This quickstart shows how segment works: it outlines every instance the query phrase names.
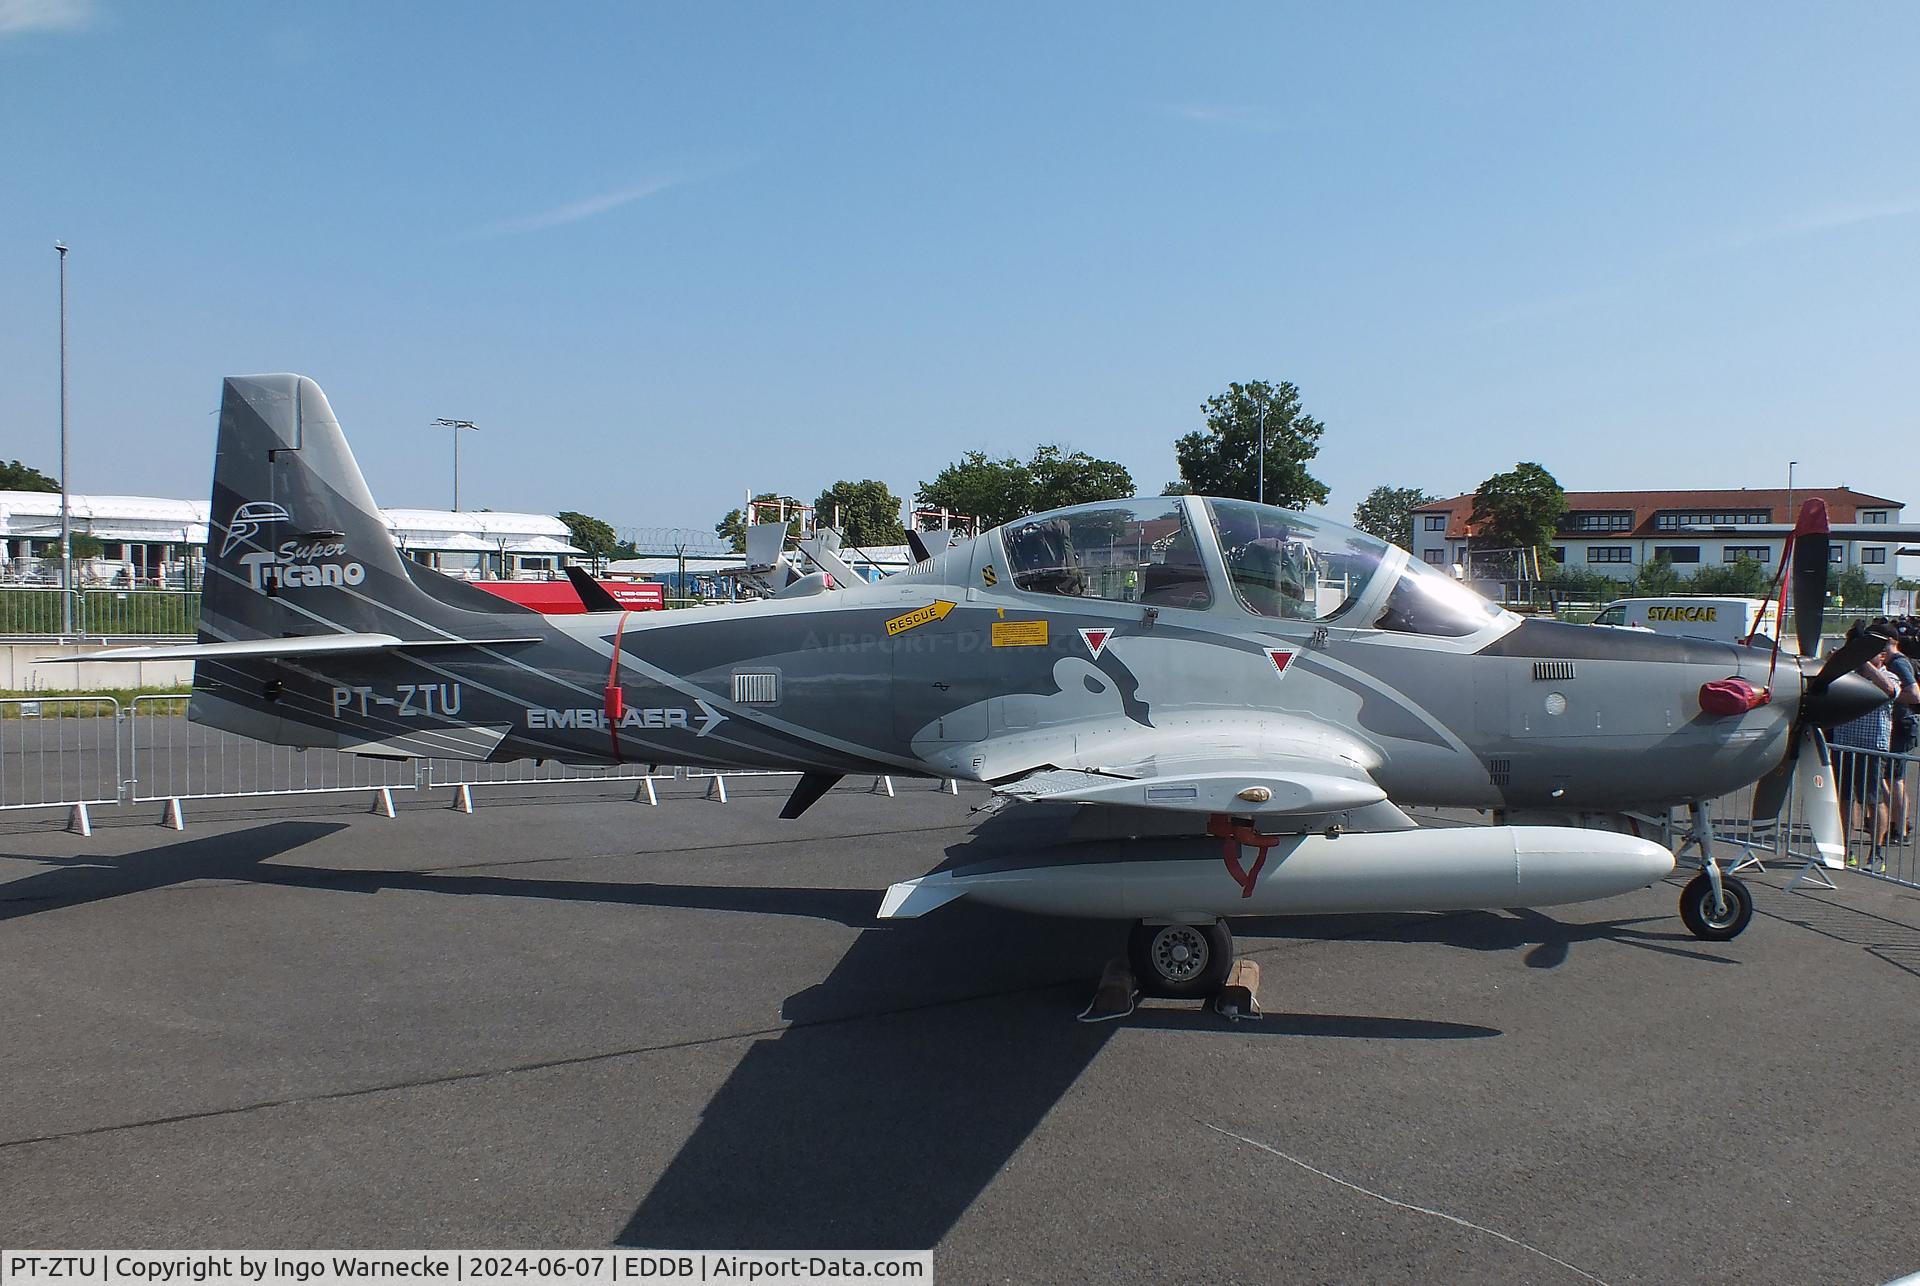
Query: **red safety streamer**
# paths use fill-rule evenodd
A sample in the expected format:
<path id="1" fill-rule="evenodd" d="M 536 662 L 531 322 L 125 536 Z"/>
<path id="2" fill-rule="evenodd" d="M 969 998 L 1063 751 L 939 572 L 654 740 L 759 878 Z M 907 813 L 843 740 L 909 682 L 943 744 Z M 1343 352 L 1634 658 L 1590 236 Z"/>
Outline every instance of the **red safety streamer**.
<path id="1" fill-rule="evenodd" d="M 604 694 L 603 707 L 607 720 L 613 758 L 617 763 L 622 759 L 619 735 L 619 723 L 624 714 L 624 695 L 619 680 L 619 672 L 624 628 L 631 611 L 623 611 L 615 631 L 609 674 Z"/>
<path id="2" fill-rule="evenodd" d="M 1221 813 L 1209 817 L 1208 834 L 1223 840 L 1223 857 L 1228 872 L 1240 888 L 1243 899 L 1250 898 L 1271 848 L 1280 842 L 1281 837 L 1260 834 L 1249 822 L 1241 822 Z M 1250 870 L 1242 866 L 1240 849 L 1243 845 L 1255 848 L 1259 853 Z"/>

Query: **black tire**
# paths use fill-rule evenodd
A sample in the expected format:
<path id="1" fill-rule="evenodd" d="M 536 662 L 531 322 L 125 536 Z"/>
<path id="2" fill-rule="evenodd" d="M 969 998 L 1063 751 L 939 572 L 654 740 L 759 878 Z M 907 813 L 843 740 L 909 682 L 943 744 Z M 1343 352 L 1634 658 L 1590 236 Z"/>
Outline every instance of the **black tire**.
<path id="1" fill-rule="evenodd" d="M 1722 874 L 1721 881 L 1726 900 L 1725 912 L 1717 910 L 1711 881 L 1704 872 L 1691 879 L 1683 890 L 1680 899 L 1680 915 L 1688 930 L 1698 938 L 1710 941 L 1727 941 L 1736 937 L 1745 930 L 1753 915 L 1753 902 L 1749 891 L 1742 881 L 1729 874 Z"/>
<path id="2" fill-rule="evenodd" d="M 1232 935 L 1223 920 L 1204 925 L 1135 923 L 1129 935 L 1128 956 L 1137 984 L 1145 994 L 1174 999 L 1206 998 L 1221 991 L 1233 965 Z"/>

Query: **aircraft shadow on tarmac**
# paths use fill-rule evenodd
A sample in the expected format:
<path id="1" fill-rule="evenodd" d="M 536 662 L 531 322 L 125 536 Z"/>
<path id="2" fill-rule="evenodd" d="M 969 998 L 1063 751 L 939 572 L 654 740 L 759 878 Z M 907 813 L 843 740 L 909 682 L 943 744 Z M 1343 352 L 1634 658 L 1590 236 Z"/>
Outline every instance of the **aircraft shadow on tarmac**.
<path id="1" fill-rule="evenodd" d="M 341 828 L 331 823 L 281 822 L 248 830 L 161 845 L 117 859 L 68 859 L 0 887 L 0 919 L 202 880 L 235 880 L 361 893 L 395 890 L 726 910 L 817 918 L 863 930 L 826 979 L 788 998 L 781 1014 L 791 1025 L 777 1036 L 755 1040 L 701 1115 L 700 1123 L 616 1236 L 620 1243 L 664 1247 L 926 1247 L 938 1243 L 1120 1029 L 1148 1029 L 1188 1039 L 1279 1037 L 1431 1040 L 1498 1037 L 1493 1027 L 1378 1016 L 1271 1014 L 1263 1022 L 1234 1025 L 1196 1008 L 1143 1008 L 1121 1023 L 1090 1026 L 1070 1021 L 1098 964 L 1121 947 L 1121 929 L 1107 923 L 1052 920 L 961 905 L 911 925 L 876 925 L 877 890 L 753 888 L 535 879 L 434 872 L 341 869 L 288 863 L 286 854 Z M 1371 916 L 1346 936 L 1400 932 L 1448 940 L 1433 916 L 1392 923 Z M 1465 945 L 1487 950 L 1483 931 Z"/>

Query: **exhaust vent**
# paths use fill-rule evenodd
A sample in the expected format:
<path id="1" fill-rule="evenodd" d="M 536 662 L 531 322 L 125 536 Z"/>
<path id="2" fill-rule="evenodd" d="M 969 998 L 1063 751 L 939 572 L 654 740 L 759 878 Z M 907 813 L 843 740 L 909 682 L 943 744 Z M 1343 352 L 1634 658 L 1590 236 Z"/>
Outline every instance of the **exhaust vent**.
<path id="1" fill-rule="evenodd" d="M 1535 660 L 1532 665 L 1532 678 L 1536 681 L 1563 681 L 1575 679 L 1575 663 L 1571 660 Z"/>
<path id="2" fill-rule="evenodd" d="M 732 698 L 735 703 L 746 705 L 778 705 L 778 675 L 774 673 L 735 673 L 732 677 Z"/>
<path id="3" fill-rule="evenodd" d="M 1491 784 L 1503 788 L 1509 785 L 1511 772 L 1511 760 L 1507 758 L 1495 758 L 1487 760 L 1487 768 Z"/>

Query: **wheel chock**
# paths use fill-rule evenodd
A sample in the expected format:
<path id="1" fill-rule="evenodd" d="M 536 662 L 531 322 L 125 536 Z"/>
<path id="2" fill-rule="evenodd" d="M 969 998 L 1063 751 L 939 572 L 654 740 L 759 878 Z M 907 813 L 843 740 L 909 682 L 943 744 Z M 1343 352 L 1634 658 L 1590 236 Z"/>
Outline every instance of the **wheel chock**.
<path id="1" fill-rule="evenodd" d="M 1077 1016 L 1077 1020 L 1084 1023 L 1109 1021 L 1127 1016 L 1133 1012 L 1138 992 L 1133 975 L 1125 957 L 1115 957 L 1106 963 L 1095 992 L 1087 1007 Z"/>
<path id="2" fill-rule="evenodd" d="M 1212 1006 L 1215 1012 L 1234 1021 L 1247 1020 L 1259 1020 L 1262 1016 L 1258 1001 L 1260 968 L 1257 962 L 1246 959 L 1239 959 L 1234 962 L 1225 986 L 1213 999 Z"/>

